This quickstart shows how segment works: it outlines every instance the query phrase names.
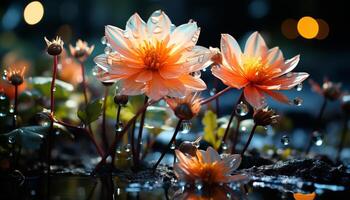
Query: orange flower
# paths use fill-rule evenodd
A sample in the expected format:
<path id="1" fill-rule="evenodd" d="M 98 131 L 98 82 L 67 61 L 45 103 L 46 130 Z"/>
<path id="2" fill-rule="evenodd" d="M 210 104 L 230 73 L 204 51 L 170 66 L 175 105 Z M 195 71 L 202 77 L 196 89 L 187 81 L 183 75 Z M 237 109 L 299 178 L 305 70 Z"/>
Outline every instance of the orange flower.
<path id="1" fill-rule="evenodd" d="M 103 70 L 108 72 L 101 77 L 102 81 L 119 81 L 121 88 L 121 94 L 126 95 L 136 95 L 145 93 L 149 97 L 154 100 L 162 99 L 164 96 L 179 97 L 184 97 L 186 90 L 198 91 L 206 89 L 206 84 L 197 76 L 190 75 L 194 72 L 198 71 L 210 65 L 212 52 L 209 49 L 196 45 L 200 33 L 200 29 L 195 22 L 191 21 L 185 24 L 175 27 L 164 12 L 158 10 L 153 13 L 145 24 L 138 14 L 134 14 L 128 21 L 126 25 L 126 31 L 113 26 L 108 25 L 105 29 L 106 38 L 109 46 L 112 48 L 112 52 L 106 51 L 107 54 L 100 55 L 95 58 L 96 64 Z"/>
<path id="2" fill-rule="evenodd" d="M 0 80 L 0 92 L 3 91 L 10 99 L 14 99 L 15 97 L 15 90 L 12 84 L 11 84 L 7 81 Z M 27 84 L 25 80 L 21 85 L 18 86 L 18 94 L 22 93 L 26 88 L 27 86 Z"/>
<path id="3" fill-rule="evenodd" d="M 70 44 L 69 47 L 71 55 L 77 59 L 81 62 L 84 62 L 90 55 L 94 49 L 94 45 L 93 45 L 89 47 L 87 42 L 80 39 L 79 39 L 74 47 Z"/>
<path id="4" fill-rule="evenodd" d="M 312 193 L 306 194 L 298 193 L 294 193 L 293 196 L 295 200 L 311 200 L 315 199 L 316 195 L 316 193 L 314 192 Z"/>
<path id="5" fill-rule="evenodd" d="M 277 46 L 269 50 L 266 45 L 264 40 L 258 32 L 254 32 L 248 39 L 243 53 L 235 39 L 231 36 L 227 34 L 222 34 L 221 41 L 221 51 L 223 56 L 222 65 L 219 67 L 212 68 L 212 73 L 217 77 L 222 80 L 224 84 L 239 89 L 244 88 L 244 97 L 254 108 L 262 108 L 265 104 L 265 94 L 266 94 L 281 102 L 289 103 L 288 99 L 285 95 L 278 93 L 272 90 L 287 90 L 292 88 L 306 79 L 309 75 L 306 73 L 290 73 L 295 68 L 299 61 L 299 55 L 285 61 L 282 53 Z"/>
<path id="6" fill-rule="evenodd" d="M 186 120 L 190 120 L 191 119 L 199 113 L 201 106 L 200 102 L 202 98 L 199 98 L 199 93 L 195 92 L 197 93 L 190 93 L 184 97 L 182 98 L 166 98 L 167 103 L 174 112 L 176 116 L 180 119 Z"/>
<path id="7" fill-rule="evenodd" d="M 206 151 L 198 150 L 196 152 L 196 156 L 185 155 L 185 154 L 178 150 L 175 150 L 176 156 L 179 162 L 174 164 L 174 171 L 177 178 L 183 181 L 190 183 L 195 183 L 195 181 L 199 181 L 206 185 L 213 185 L 222 183 L 226 183 L 243 179 L 246 176 L 239 175 L 231 176 L 232 172 L 238 168 L 241 162 L 241 156 L 237 154 L 231 155 L 227 155 L 223 158 L 220 158 L 219 154 L 211 147 L 208 147 Z"/>

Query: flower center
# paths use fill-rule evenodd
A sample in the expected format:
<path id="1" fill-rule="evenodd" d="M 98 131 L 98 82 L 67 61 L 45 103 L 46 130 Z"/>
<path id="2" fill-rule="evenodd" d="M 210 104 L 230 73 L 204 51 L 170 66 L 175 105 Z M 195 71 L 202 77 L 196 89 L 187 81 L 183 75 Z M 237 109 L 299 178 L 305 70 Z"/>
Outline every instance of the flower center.
<path id="1" fill-rule="evenodd" d="M 144 43 L 140 46 L 139 50 L 140 50 L 139 54 L 143 61 L 145 68 L 149 69 L 150 70 L 155 71 L 157 70 L 166 64 L 166 58 L 167 60 L 169 54 L 169 50 L 170 50 L 163 41 L 157 41 L 153 43 L 149 41 L 144 41 Z"/>
<path id="2" fill-rule="evenodd" d="M 265 75 L 265 68 L 266 68 L 262 61 L 262 58 L 260 57 L 252 57 L 244 55 L 242 55 L 243 68 L 244 74 L 248 80 L 249 80 L 252 82 L 259 82 Z"/>

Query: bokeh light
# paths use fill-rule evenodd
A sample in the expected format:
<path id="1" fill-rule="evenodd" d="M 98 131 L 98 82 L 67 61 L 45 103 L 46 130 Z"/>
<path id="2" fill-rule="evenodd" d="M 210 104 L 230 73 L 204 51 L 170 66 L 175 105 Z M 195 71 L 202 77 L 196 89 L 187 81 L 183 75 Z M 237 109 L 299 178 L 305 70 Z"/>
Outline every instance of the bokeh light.
<path id="1" fill-rule="evenodd" d="M 297 21 L 293 19 L 287 19 L 283 21 L 281 25 L 281 31 L 284 36 L 289 39 L 294 39 L 298 37 L 297 26 Z"/>
<path id="2" fill-rule="evenodd" d="M 26 6 L 24 10 L 24 19 L 26 23 L 30 25 L 34 25 L 40 22 L 43 17 L 44 13 L 44 8 L 42 4 L 38 1 L 33 1 Z"/>
<path id="3" fill-rule="evenodd" d="M 307 39 L 311 39 L 316 37 L 319 31 L 319 26 L 316 20 L 313 18 L 309 16 L 304 16 L 306 17 L 303 17 L 298 21 L 297 28 L 298 31 L 301 36 Z"/>
<path id="4" fill-rule="evenodd" d="M 329 34 L 329 26 L 327 22 L 325 20 L 321 19 L 317 19 L 317 20 L 319 27 L 319 31 L 316 37 L 316 39 L 322 40 L 326 38 L 327 38 L 327 37 Z"/>

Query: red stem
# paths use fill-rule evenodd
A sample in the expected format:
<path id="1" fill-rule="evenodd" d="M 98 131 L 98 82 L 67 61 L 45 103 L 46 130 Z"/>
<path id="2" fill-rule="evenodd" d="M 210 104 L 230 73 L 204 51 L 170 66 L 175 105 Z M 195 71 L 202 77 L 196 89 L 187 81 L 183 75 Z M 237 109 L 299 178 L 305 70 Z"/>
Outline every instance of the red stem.
<path id="1" fill-rule="evenodd" d="M 85 75 L 85 67 L 83 63 L 81 61 L 81 69 L 83 81 L 82 82 L 83 86 L 83 90 L 84 96 L 85 104 L 86 106 L 88 102 L 87 91 L 87 87 Z"/>
<path id="2" fill-rule="evenodd" d="M 56 55 L 57 56 L 53 56 L 54 61 L 53 66 L 53 70 L 51 86 L 50 91 L 50 109 L 51 115 L 53 118 L 54 114 L 54 108 L 55 104 L 54 97 L 55 87 L 55 83 L 57 71 L 58 60 L 58 56 Z"/>
<path id="3" fill-rule="evenodd" d="M 14 110 L 13 123 L 13 127 L 16 128 L 16 124 L 18 111 L 18 85 L 15 85 L 14 87 L 15 91 L 14 106 Z"/>
<path id="4" fill-rule="evenodd" d="M 215 95 L 201 101 L 200 103 L 201 105 L 206 104 L 214 100 L 225 93 L 231 89 L 232 89 L 232 88 L 228 86 L 229 87 L 227 87 L 219 92 L 215 94 Z"/>

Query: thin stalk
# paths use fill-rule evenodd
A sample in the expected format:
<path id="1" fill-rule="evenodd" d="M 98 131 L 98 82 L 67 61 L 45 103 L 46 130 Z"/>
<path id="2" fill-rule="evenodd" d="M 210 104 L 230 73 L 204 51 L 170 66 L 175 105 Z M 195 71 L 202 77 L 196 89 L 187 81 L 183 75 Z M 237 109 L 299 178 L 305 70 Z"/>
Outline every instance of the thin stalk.
<path id="1" fill-rule="evenodd" d="M 96 166 L 92 173 L 93 175 L 101 166 L 101 165 L 105 163 L 108 156 L 113 152 L 115 152 L 117 143 L 118 143 L 123 136 L 136 120 L 147 108 L 149 106 L 157 102 L 158 101 L 150 101 L 138 110 L 134 117 L 129 120 L 123 129 L 120 133 L 115 135 L 114 139 L 108 150 L 104 155 L 101 160 Z"/>
<path id="2" fill-rule="evenodd" d="M 341 153 L 343 149 L 346 137 L 348 130 L 348 125 L 349 117 L 350 116 L 346 115 L 344 121 L 343 129 L 340 142 L 338 146 L 336 160 L 338 163 L 340 160 Z"/>
<path id="3" fill-rule="evenodd" d="M 225 93 L 231 89 L 233 88 L 230 87 L 226 87 L 226 88 L 222 90 L 214 95 L 201 101 L 200 103 L 201 105 L 206 104 L 214 100 Z"/>
<path id="4" fill-rule="evenodd" d="M 220 111 L 220 108 L 219 97 L 215 99 L 216 113 L 216 114 L 219 118 Z M 214 83 L 215 93 L 218 89 L 218 80 L 216 77 L 214 80 Z"/>
<path id="5" fill-rule="evenodd" d="M 239 131 L 241 120 L 241 118 L 239 117 L 237 117 L 237 125 L 235 129 L 235 131 L 233 136 L 232 145 L 231 154 L 234 154 L 236 151 L 236 147 L 238 140 Z"/>
<path id="6" fill-rule="evenodd" d="M 316 126 L 319 126 L 321 124 L 323 115 L 328 102 L 326 97 L 325 96 L 321 107 L 320 110 L 319 114 L 318 114 Z M 305 152 L 307 155 L 310 151 L 313 143 L 313 136 L 314 135 L 310 134 L 310 137 L 308 145 Z M 321 127 L 317 127 L 313 130 L 319 130 L 320 128 Z"/>
<path id="7" fill-rule="evenodd" d="M 15 91 L 14 106 L 14 111 L 13 122 L 13 126 L 15 129 L 17 125 L 16 124 L 18 112 L 18 85 L 15 85 L 14 87 Z"/>
<path id="8" fill-rule="evenodd" d="M 102 139 L 104 146 L 104 147 L 107 151 L 108 147 L 108 142 L 106 132 L 106 112 L 107 104 L 107 100 L 109 89 L 109 87 L 107 86 L 105 86 L 104 101 L 103 106 L 102 123 Z"/>
<path id="9" fill-rule="evenodd" d="M 141 145 L 143 129 L 144 125 L 145 118 L 147 109 L 142 113 L 140 123 L 138 136 L 137 141 L 136 151 L 137 165 L 136 165 L 137 167 L 140 160 Z M 146 96 L 145 95 L 144 104 L 146 105 L 148 101 L 148 97 Z"/>
<path id="10" fill-rule="evenodd" d="M 136 121 L 134 121 L 131 132 L 131 146 L 133 161 L 133 165 L 135 169 L 137 161 L 136 155 L 135 142 L 135 133 L 136 125 Z"/>
<path id="11" fill-rule="evenodd" d="M 57 71 L 58 60 L 58 56 L 54 56 L 53 58 L 54 60 L 53 67 L 53 71 L 51 84 L 50 91 L 50 108 L 51 116 L 54 116 L 54 110 L 55 102 L 54 97 L 55 87 L 55 83 Z"/>
<path id="12" fill-rule="evenodd" d="M 257 123 L 256 125 L 255 123 L 250 133 L 248 140 L 243 149 L 241 153 L 242 158 L 249 145 L 253 137 L 255 131 L 257 127 Z"/>
<path id="13" fill-rule="evenodd" d="M 116 117 L 116 130 L 117 128 L 116 133 L 117 134 L 119 134 L 119 127 L 120 119 L 121 105 L 118 105 L 118 107 Z M 116 151 L 112 152 L 112 162 L 114 165 L 115 155 L 116 157 L 116 152 L 114 152 Z"/>
<path id="14" fill-rule="evenodd" d="M 225 130 L 224 137 L 223 135 L 223 140 L 221 140 L 225 142 L 228 135 L 229 130 L 234 117 L 236 112 L 236 108 L 238 104 L 241 100 L 243 97 L 243 92 L 242 92 L 239 97 L 237 101 L 235 103 L 230 116 L 228 124 Z"/>
<path id="15" fill-rule="evenodd" d="M 87 89 L 87 85 L 85 75 L 85 67 L 83 63 L 81 61 L 81 70 L 83 81 L 82 80 L 83 87 L 83 91 L 85 103 L 86 106 L 88 104 Z"/>
<path id="16" fill-rule="evenodd" d="M 170 148 L 173 142 L 175 141 L 177 134 L 179 131 L 181 127 L 182 121 L 184 120 L 180 119 L 179 120 L 176 127 L 173 135 L 165 150 L 163 152 L 161 156 L 153 167 L 153 171 L 154 173 L 157 168 L 157 167 L 163 158 Z"/>

